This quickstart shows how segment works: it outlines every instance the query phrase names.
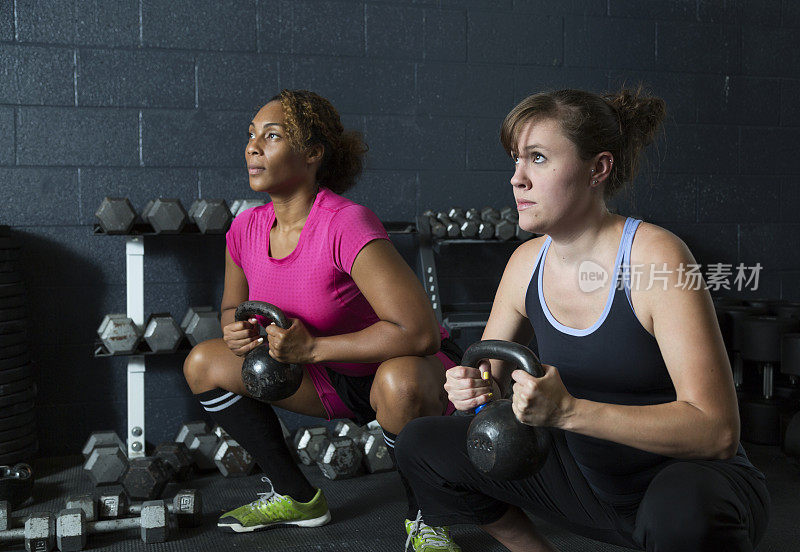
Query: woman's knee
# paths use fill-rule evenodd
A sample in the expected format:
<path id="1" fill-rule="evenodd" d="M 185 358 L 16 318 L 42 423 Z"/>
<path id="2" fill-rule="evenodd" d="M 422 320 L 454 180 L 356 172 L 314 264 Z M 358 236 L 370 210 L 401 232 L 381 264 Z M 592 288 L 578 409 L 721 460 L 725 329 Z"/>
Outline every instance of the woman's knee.
<path id="1" fill-rule="evenodd" d="M 183 372 L 186 380 L 192 390 L 196 392 L 196 389 L 208 387 L 213 384 L 211 374 L 212 359 L 211 344 L 208 340 L 198 344 L 191 349 L 184 362 L 183 367 Z"/>
<path id="2" fill-rule="evenodd" d="M 374 409 L 384 408 L 388 407 L 405 411 L 413 411 L 420 415 L 440 413 L 440 404 L 443 397 L 443 385 L 434 385 L 429 375 L 425 373 L 428 368 L 425 364 L 426 359 L 419 357 L 400 357 L 382 363 L 375 375 L 370 400 Z"/>
<path id="3" fill-rule="evenodd" d="M 639 507 L 636 522 L 636 536 L 648 551 L 673 550 L 719 550 L 722 544 L 731 550 L 742 550 L 733 543 L 747 543 L 747 525 L 741 513 L 727 494 L 733 492 L 724 476 L 712 468 L 689 462 L 678 462 L 663 469 L 651 482 Z"/>

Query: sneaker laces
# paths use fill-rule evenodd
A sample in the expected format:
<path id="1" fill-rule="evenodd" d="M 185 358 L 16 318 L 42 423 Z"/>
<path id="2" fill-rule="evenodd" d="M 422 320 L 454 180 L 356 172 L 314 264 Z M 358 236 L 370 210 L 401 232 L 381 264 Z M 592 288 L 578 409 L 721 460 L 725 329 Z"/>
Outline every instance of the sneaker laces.
<path id="1" fill-rule="evenodd" d="M 404 551 L 406 551 L 411 543 L 414 537 L 418 535 L 424 544 L 429 544 L 446 546 L 450 544 L 451 540 L 445 529 L 441 527 L 433 527 L 426 524 L 422 521 L 422 517 L 421 510 L 419 509 L 412 528 L 408 535 L 405 545 Z"/>
<path id="2" fill-rule="evenodd" d="M 256 508 L 261 505 L 266 505 L 272 502 L 276 502 L 284 497 L 284 495 L 280 495 L 275 491 L 270 479 L 266 476 L 261 476 L 261 482 L 269 485 L 269 490 L 265 492 L 260 492 L 256 494 L 260 497 L 251 503 L 251 507 Z"/>

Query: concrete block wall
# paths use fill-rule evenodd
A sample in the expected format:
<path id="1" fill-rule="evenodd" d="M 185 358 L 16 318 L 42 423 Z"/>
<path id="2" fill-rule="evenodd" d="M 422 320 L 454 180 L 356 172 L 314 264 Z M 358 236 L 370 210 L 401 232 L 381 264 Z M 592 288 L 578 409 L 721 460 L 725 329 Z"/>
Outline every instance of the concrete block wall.
<path id="1" fill-rule="evenodd" d="M 125 310 L 124 238 L 89 236 L 94 211 L 103 196 L 128 196 L 138 210 L 152 197 L 179 197 L 187 206 L 197 197 L 251 197 L 242 160 L 247 124 L 255 110 L 281 88 L 310 88 L 332 99 L 347 126 L 363 132 L 370 147 L 366 171 L 350 197 L 371 207 L 384 220 L 406 220 L 425 209 L 510 204 L 511 164 L 496 140 L 501 119 L 516 102 L 538 90 L 571 87 L 602 91 L 642 81 L 667 101 L 669 116 L 662 136 L 649 152 L 650 163 L 630 195 L 615 201 L 615 209 L 667 227 L 685 240 L 701 263 L 762 263 L 760 290 L 751 295 L 800 299 L 800 256 L 797 251 L 800 224 L 800 185 L 792 170 L 800 138 L 800 111 L 795 100 L 800 89 L 799 9 L 793 0 L 137 0 L 126 2 L 88 2 L 81 0 L 0 0 L 0 224 L 10 225 L 23 242 L 32 313 L 31 336 L 40 370 L 40 432 L 43 454 L 73 453 L 91 430 L 109 426 L 124 430 L 125 361 L 91 358 L 91 341 L 103 313 Z M 146 244 L 146 312 L 166 310 L 179 317 L 190 304 L 220 304 L 224 239 L 181 237 L 149 240 Z M 179 355 L 148 360 L 148 430 L 151 441 L 170 438 L 181 421 L 199 414 L 183 381 Z M 440 275 L 451 300 L 489 299 L 500 272 L 470 272 L 473 255 L 452 249 Z M 509 252 L 495 250 L 482 253 L 501 267 Z M 404 242 L 404 255 L 413 260 L 413 246 Z"/>

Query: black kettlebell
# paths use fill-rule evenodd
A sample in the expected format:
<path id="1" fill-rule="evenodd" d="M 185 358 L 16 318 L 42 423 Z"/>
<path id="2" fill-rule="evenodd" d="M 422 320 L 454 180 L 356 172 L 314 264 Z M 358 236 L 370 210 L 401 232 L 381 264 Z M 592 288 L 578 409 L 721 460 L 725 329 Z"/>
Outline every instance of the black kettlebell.
<path id="1" fill-rule="evenodd" d="M 267 402 L 282 400 L 292 395 L 299 389 L 303 375 L 302 368 L 296 364 L 289 364 L 277 361 L 269 355 L 269 349 L 266 342 L 247 353 L 243 362 L 241 374 L 245 386 L 249 394 L 255 399 Z M 280 327 L 286 329 L 290 327 L 289 321 L 279 308 L 269 303 L 258 301 L 246 301 L 239 305 L 235 312 L 235 321 L 246 321 L 256 315 L 266 317 Z"/>
<path id="2" fill-rule="evenodd" d="M 468 429 L 467 438 L 467 453 L 474 467 L 492 478 L 502 480 L 518 480 L 534 475 L 544 464 L 551 446 L 550 434 L 544 430 L 519 422 L 512 410 L 512 401 L 508 399 L 497 399 L 479 407 Z M 462 366 L 477 367 L 481 360 L 495 359 L 511 362 L 535 377 L 543 377 L 544 370 L 539 360 L 531 350 L 521 344 L 499 340 L 487 340 L 475 343 L 468 348 L 462 359 Z"/>

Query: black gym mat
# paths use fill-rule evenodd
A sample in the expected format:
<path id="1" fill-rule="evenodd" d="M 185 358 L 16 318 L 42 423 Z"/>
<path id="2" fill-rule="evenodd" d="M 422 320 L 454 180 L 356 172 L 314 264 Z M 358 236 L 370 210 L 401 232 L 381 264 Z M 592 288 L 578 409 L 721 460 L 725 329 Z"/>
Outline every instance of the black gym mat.
<path id="1" fill-rule="evenodd" d="M 312 484 L 323 487 L 333 516 L 331 523 L 319 528 L 279 528 L 248 534 L 232 534 L 219 532 L 215 526 L 216 517 L 222 512 L 256 498 L 256 494 L 261 488 L 260 475 L 228 479 L 216 474 L 199 477 L 180 486 L 202 489 L 206 524 L 202 527 L 191 529 L 174 529 L 167 543 L 146 545 L 139 540 L 136 532 L 89 536 L 87 550 L 127 551 L 146 550 L 151 552 L 213 550 L 302 552 L 400 552 L 405 542 L 403 523 L 406 505 L 396 472 L 369 475 L 349 480 L 329 481 L 315 468 L 303 467 Z M 758 548 L 759 552 L 787 552 L 800 549 L 800 526 L 796 521 L 800 515 L 800 469 L 788 461 L 778 448 L 746 445 L 752 462 L 765 472 L 772 497 L 772 513 L 768 531 Z M 67 495 L 94 492 L 94 488 L 82 473 L 80 456 L 37 460 L 34 464 L 37 480 L 33 503 L 16 512 L 15 516 L 42 510 L 59 511 Z M 540 531 L 561 551 L 620 552 L 630 549 L 605 544 L 575 535 L 536 519 Z M 476 527 L 456 526 L 451 531 L 464 552 L 490 552 L 507 550 Z M 180 487 L 172 482 L 165 492 L 165 496 L 171 496 Z M 25 550 L 21 544 L 8 550 Z"/>

